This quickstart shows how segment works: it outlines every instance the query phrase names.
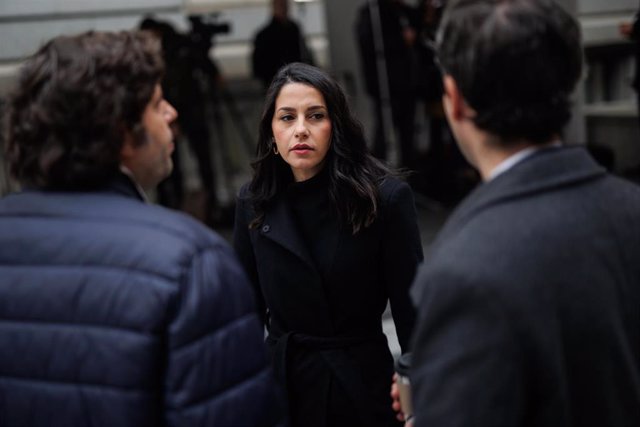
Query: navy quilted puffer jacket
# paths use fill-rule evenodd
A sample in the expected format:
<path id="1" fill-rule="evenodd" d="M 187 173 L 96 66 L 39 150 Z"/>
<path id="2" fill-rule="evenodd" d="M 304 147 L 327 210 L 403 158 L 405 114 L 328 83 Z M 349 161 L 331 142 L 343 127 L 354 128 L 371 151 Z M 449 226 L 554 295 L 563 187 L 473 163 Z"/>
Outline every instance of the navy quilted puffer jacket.
<path id="1" fill-rule="evenodd" d="M 87 193 L 22 192 L 0 199 L 0 427 L 37 426 L 102 426 L 106 427 L 185 426 L 265 426 L 277 424 L 280 412 L 263 345 L 263 332 L 254 310 L 252 291 L 228 244 L 191 218 L 156 206 L 150 206 L 135 197 L 132 187 L 127 190 Z"/>

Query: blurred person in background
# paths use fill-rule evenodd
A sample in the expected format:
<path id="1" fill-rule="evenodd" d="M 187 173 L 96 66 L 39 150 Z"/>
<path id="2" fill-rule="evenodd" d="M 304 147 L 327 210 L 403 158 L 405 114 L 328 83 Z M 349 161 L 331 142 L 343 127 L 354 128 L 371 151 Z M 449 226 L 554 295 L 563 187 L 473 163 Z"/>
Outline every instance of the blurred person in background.
<path id="1" fill-rule="evenodd" d="M 211 143 L 212 139 L 208 124 L 211 119 L 207 114 L 212 92 L 219 82 L 220 74 L 217 66 L 210 58 L 207 46 L 201 46 L 193 41 L 194 33 L 184 34 L 178 32 L 170 23 L 147 17 L 140 24 L 140 29 L 151 32 L 161 40 L 163 58 L 165 63 L 165 71 L 161 84 L 166 98 L 181 113 L 172 125 L 178 140 L 186 141 L 197 164 L 198 175 L 204 197 L 204 208 L 201 214 L 203 222 L 214 226 L 220 207 L 216 191 L 216 176 L 214 172 Z M 159 184 L 157 193 L 159 204 L 176 209 L 185 209 L 185 186 L 183 169 L 181 163 L 180 150 L 174 150 L 172 157 L 175 166 L 171 175 Z"/>
<path id="2" fill-rule="evenodd" d="M 284 65 L 295 62 L 314 63 L 311 53 L 307 46 L 303 35 L 298 24 L 289 17 L 289 0 L 272 0 L 272 16 L 270 22 L 264 27 L 259 30 L 254 39 L 253 50 L 251 61 L 253 74 L 255 78 L 259 79 L 266 91 L 277 71 Z"/>
<path id="3" fill-rule="evenodd" d="M 414 162 L 417 158 L 414 139 L 415 111 L 416 107 L 414 51 L 416 40 L 418 23 L 416 10 L 408 5 L 402 0 L 375 0 L 365 1 L 358 11 L 355 26 L 357 40 L 366 90 L 372 101 L 375 121 L 372 150 L 373 155 L 382 160 L 388 159 L 389 143 L 388 138 L 389 134 L 395 132 L 399 149 L 398 164 L 403 167 L 413 169 L 418 165 Z M 385 114 L 387 109 L 390 113 L 390 118 Z"/>
<path id="4" fill-rule="evenodd" d="M 620 33 L 631 40 L 635 46 L 635 72 L 632 84 L 638 98 L 637 106 L 640 111 L 640 9 L 636 13 L 632 22 L 625 22 L 620 25 Z M 639 114 L 640 119 L 640 112 Z"/>

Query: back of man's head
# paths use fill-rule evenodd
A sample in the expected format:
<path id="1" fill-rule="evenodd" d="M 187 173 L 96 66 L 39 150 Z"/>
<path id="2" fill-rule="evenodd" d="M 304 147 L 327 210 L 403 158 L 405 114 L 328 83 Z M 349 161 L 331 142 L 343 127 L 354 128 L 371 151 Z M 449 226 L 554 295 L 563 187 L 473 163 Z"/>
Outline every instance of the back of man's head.
<path id="1" fill-rule="evenodd" d="M 479 128 L 498 136 L 504 141 L 525 139 L 533 143 L 544 143 L 560 132 L 570 119 L 571 103 L 570 97 L 581 74 L 582 62 L 581 36 L 577 22 L 554 0 L 454 0 L 447 6 L 437 39 L 438 58 L 445 74 L 451 75 L 468 104 L 476 111 L 474 122 Z"/>
<path id="2" fill-rule="evenodd" d="M 143 113 L 163 72 L 163 67 L 158 40 L 142 32 L 103 33 L 89 32 L 76 36 L 61 36 L 50 41 L 28 60 L 21 71 L 18 84 L 8 103 L 7 136 L 7 158 L 12 175 L 25 186 L 59 190 L 81 190 L 97 188 L 107 183 L 119 170 L 121 149 L 126 135 L 130 134 L 140 144 L 145 142 L 145 133 L 141 121 Z"/>

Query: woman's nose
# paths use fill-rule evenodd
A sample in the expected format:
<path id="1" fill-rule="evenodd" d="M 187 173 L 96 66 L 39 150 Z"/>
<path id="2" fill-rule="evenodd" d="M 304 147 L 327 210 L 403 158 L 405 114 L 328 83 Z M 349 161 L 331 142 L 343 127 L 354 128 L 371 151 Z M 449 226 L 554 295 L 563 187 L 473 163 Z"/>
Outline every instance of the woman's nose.
<path id="1" fill-rule="evenodd" d="M 308 135 L 308 129 L 307 129 L 305 121 L 301 119 L 297 122 L 295 130 L 295 136 L 298 137 L 303 137 Z"/>

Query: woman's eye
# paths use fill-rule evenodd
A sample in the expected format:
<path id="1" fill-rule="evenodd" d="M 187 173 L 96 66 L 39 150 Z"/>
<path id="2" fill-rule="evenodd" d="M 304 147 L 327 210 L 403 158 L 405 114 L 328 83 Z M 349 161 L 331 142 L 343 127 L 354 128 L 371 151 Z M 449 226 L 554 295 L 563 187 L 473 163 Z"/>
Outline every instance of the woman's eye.
<path id="1" fill-rule="evenodd" d="M 325 117 L 324 113 L 313 113 L 310 117 L 311 119 L 316 120 L 321 120 L 325 118 Z"/>
<path id="2" fill-rule="evenodd" d="M 289 121 L 293 120 L 293 116 L 291 115 L 284 115 L 286 116 L 281 116 L 280 120 L 285 121 Z"/>

